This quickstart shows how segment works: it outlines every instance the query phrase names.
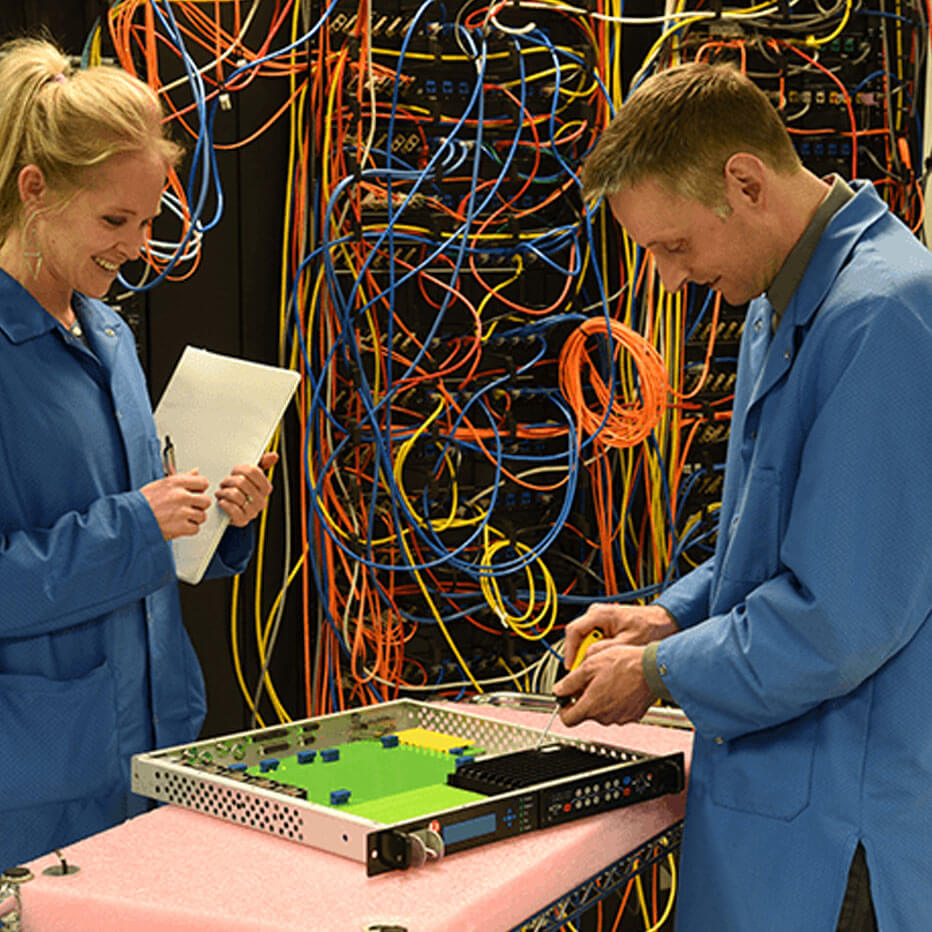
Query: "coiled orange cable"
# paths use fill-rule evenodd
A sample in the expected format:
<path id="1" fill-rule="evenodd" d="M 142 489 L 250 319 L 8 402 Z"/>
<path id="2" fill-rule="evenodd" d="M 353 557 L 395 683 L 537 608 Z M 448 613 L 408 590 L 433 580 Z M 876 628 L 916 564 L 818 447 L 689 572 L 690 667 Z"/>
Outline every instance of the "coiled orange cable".
<path id="1" fill-rule="evenodd" d="M 613 447 L 631 447 L 645 440 L 663 416 L 669 387 L 666 366 L 658 351 L 642 336 L 620 321 L 592 318 L 584 322 L 570 334 L 561 352 L 559 360 L 559 384 L 562 393 L 574 412 L 581 432 L 597 435 L 603 444 Z M 588 340 L 591 335 L 609 335 L 613 343 L 613 364 L 624 349 L 632 356 L 637 376 L 636 383 L 631 385 L 620 365 L 613 393 L 592 360 Z M 598 405 L 596 409 L 590 408 L 583 386 L 584 371 L 588 376 L 588 380 Z"/>

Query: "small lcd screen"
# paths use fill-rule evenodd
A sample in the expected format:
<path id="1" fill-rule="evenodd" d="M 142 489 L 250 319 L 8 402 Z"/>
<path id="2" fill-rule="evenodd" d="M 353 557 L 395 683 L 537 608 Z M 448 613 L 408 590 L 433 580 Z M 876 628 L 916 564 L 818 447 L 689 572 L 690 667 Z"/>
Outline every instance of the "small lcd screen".
<path id="1" fill-rule="evenodd" d="M 496 818 L 494 812 L 456 823 L 443 826 L 441 832 L 445 844 L 450 845 L 469 840 L 493 833 L 496 829 Z"/>

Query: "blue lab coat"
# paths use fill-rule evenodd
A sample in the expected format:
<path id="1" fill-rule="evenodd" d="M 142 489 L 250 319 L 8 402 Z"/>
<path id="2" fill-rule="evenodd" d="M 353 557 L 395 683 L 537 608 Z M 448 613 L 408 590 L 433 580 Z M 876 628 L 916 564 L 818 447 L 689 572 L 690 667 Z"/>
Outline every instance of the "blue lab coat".
<path id="1" fill-rule="evenodd" d="M 74 302 L 93 353 L 65 331 L 15 280 L 0 270 L 0 773 L 0 870 L 113 825 L 145 808 L 146 801 L 130 793 L 130 755 L 152 748 L 186 742 L 196 738 L 206 709 L 200 668 L 182 623 L 172 552 L 139 488 L 163 474 L 151 409 L 131 330 L 107 305 L 75 295 Z M 215 575 L 242 570 L 251 551 L 251 532 L 230 529 L 210 570 Z"/>
<path id="2" fill-rule="evenodd" d="M 932 924 L 932 517 L 932 257 L 888 210 L 869 184 L 857 183 L 855 196 L 833 216 L 774 335 L 770 325 L 771 307 L 763 296 L 750 304 L 743 333 L 716 554 L 659 597 L 684 630 L 660 644 L 656 658 L 661 678 L 697 727 L 684 835 L 678 932 L 834 932 L 855 845 L 863 843 L 881 932 L 926 932 Z"/>

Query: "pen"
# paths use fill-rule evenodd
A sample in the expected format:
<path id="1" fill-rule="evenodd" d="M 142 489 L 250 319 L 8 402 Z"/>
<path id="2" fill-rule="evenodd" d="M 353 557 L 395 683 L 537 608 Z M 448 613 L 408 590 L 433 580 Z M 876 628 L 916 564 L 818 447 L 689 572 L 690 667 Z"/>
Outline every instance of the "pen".
<path id="1" fill-rule="evenodd" d="M 175 450 L 169 435 L 165 435 L 165 440 L 162 455 L 163 468 L 167 476 L 176 473 Z"/>

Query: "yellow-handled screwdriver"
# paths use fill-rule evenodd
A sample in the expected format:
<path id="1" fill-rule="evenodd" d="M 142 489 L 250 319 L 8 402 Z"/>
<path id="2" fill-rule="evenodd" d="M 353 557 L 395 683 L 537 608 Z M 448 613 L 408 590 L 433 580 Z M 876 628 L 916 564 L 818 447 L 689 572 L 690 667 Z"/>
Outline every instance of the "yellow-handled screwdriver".
<path id="1" fill-rule="evenodd" d="M 604 635 L 600 629 L 595 628 L 584 638 L 579 647 L 570 669 L 570 673 L 577 668 L 584 658 L 587 651 L 592 644 L 602 639 Z M 573 697 L 569 696 L 554 696 L 556 703 L 546 726 L 535 746 L 535 750 L 539 748 L 549 733 L 560 708 L 569 704 Z"/>

